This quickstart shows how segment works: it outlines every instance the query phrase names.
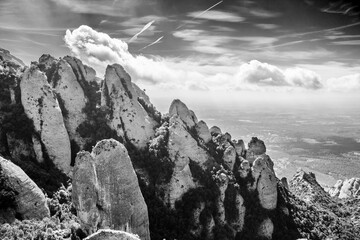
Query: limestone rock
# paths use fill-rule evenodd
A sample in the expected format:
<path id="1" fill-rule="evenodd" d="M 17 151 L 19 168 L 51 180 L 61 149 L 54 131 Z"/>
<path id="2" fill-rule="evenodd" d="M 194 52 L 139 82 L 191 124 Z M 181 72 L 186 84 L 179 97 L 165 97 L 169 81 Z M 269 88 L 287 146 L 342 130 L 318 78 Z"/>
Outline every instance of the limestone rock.
<path id="1" fill-rule="evenodd" d="M 230 224 L 235 231 L 237 232 L 241 232 L 245 223 L 245 218 L 246 208 L 244 204 L 244 200 L 242 196 L 241 196 L 239 192 L 236 193 L 235 206 L 237 213 L 236 217 Z"/>
<path id="2" fill-rule="evenodd" d="M 216 202 L 217 212 L 216 218 L 216 222 L 223 226 L 226 224 L 225 207 L 224 203 L 225 199 L 225 192 L 227 188 L 229 183 L 229 179 L 226 173 L 221 171 L 219 171 L 216 175 L 217 181 L 216 181 L 219 188 L 219 192 L 220 192 L 219 196 Z"/>
<path id="3" fill-rule="evenodd" d="M 257 138 L 258 137 L 253 137 L 249 143 L 248 144 L 248 149 L 246 153 L 246 159 L 252 164 L 257 157 L 266 153 L 266 147 L 263 141 Z"/>
<path id="4" fill-rule="evenodd" d="M 224 138 L 229 142 L 231 142 L 231 136 L 227 131 L 224 135 Z"/>
<path id="5" fill-rule="evenodd" d="M 25 66 L 24 62 L 18 58 L 14 56 L 7 50 L 0 48 L 0 61 L 8 61 L 14 63 L 19 66 Z"/>
<path id="6" fill-rule="evenodd" d="M 239 168 L 238 171 L 241 178 L 246 178 L 250 172 L 251 170 L 250 164 L 249 161 L 246 160 L 242 158 L 240 159 L 242 160 Z"/>
<path id="7" fill-rule="evenodd" d="M 233 170 L 236 158 L 236 151 L 234 147 L 230 145 L 224 150 L 223 160 L 226 166 L 231 170 Z"/>
<path id="8" fill-rule="evenodd" d="M 59 170 L 63 171 L 65 174 L 69 175 L 70 173 L 71 154 L 69 137 L 65 126 L 59 104 L 50 86 L 47 81 L 45 74 L 38 70 L 36 67 L 33 66 L 26 70 L 20 83 L 21 95 L 21 101 L 25 112 L 29 119 L 33 120 L 35 130 L 40 134 L 40 138 L 46 150 L 46 152 L 49 158 Z"/>
<path id="9" fill-rule="evenodd" d="M 326 204 L 333 204 L 335 200 L 332 200 L 330 196 L 320 185 L 317 181 L 314 173 L 309 172 L 309 173 L 306 172 L 301 169 L 299 169 L 293 177 L 289 183 L 289 189 L 299 198 L 306 202 L 311 203 L 318 202 Z"/>
<path id="10" fill-rule="evenodd" d="M 50 217 L 50 212 L 46 203 L 46 199 L 44 195 L 37 185 L 29 178 L 21 168 L 9 161 L 1 157 L 0 158 L 0 178 L 2 186 L 1 185 L 3 191 L 9 188 L 8 190 L 15 192 L 14 200 L 15 212 L 20 215 L 24 219 L 37 219 L 41 220 L 45 217 Z M 1 208 L 0 215 L 4 214 Z M 7 184 L 6 188 L 3 184 Z"/>
<path id="11" fill-rule="evenodd" d="M 84 228 L 88 233 L 92 233 L 102 228 L 108 228 L 130 232 L 137 234 L 143 239 L 150 239 L 148 214 L 147 207 L 139 187 L 138 181 L 126 149 L 122 144 L 112 139 L 100 141 L 93 149 L 92 153 L 86 152 L 81 152 L 77 155 L 73 178 L 73 201 L 77 210 L 80 220 Z"/>
<path id="12" fill-rule="evenodd" d="M 272 239 L 272 235 L 274 230 L 274 225 L 270 218 L 266 218 L 261 224 L 258 231 L 258 235 L 267 239 Z"/>
<path id="13" fill-rule="evenodd" d="M 96 81 L 96 73 L 94 69 L 86 65 L 83 65 L 81 61 L 78 59 L 74 57 L 69 56 L 65 56 L 64 59 L 71 67 L 72 68 L 74 73 L 79 81 L 85 81 L 89 83 L 95 81 Z"/>
<path id="14" fill-rule="evenodd" d="M 168 131 L 169 131 L 169 138 L 167 147 L 169 155 L 170 160 L 175 164 L 173 175 L 170 183 L 167 189 L 166 198 L 168 203 L 174 208 L 175 201 L 180 199 L 183 194 L 191 188 L 196 187 L 190 171 L 189 165 L 190 159 L 198 164 L 202 167 L 204 167 L 206 162 L 212 159 L 206 151 L 206 150 L 199 146 L 198 146 L 197 142 L 191 135 L 188 131 L 188 127 L 180 117 L 179 115 L 173 115 L 170 119 Z"/>
<path id="15" fill-rule="evenodd" d="M 141 106 L 140 95 L 144 100 L 143 93 L 138 95 L 139 89 L 135 90 L 132 83 L 130 77 L 120 65 L 115 64 L 107 67 L 102 92 L 102 105 L 108 106 L 112 112 L 110 123 L 111 127 L 117 131 L 117 134 L 133 144 L 138 148 L 145 148 L 148 142 L 154 135 L 154 129 L 159 123 L 151 117 L 151 113 L 147 112 L 147 106 Z M 154 109 L 150 110 L 148 108 L 148 111 L 155 111 Z"/>
<path id="16" fill-rule="evenodd" d="M 243 140 L 233 140 L 233 143 L 235 147 L 236 152 L 239 156 L 243 156 L 243 155 L 245 151 L 245 145 Z"/>
<path id="17" fill-rule="evenodd" d="M 347 179 L 343 181 L 342 180 L 338 180 L 336 184 L 329 190 L 329 194 L 333 197 L 344 198 L 356 197 L 360 196 L 360 178 L 350 178 L 352 179 Z"/>
<path id="18" fill-rule="evenodd" d="M 222 134 L 221 129 L 219 127 L 215 126 L 214 126 L 210 128 L 210 133 L 212 136 L 216 136 L 217 135 Z"/>
<path id="19" fill-rule="evenodd" d="M 113 230 L 107 229 L 102 229 L 84 239 L 85 240 L 140 240 L 140 238 L 136 235 L 122 231 Z"/>
<path id="20" fill-rule="evenodd" d="M 277 205 L 277 180 L 273 169 L 273 165 L 271 159 L 267 156 L 262 156 L 257 158 L 254 162 L 252 168 L 252 173 L 256 184 L 257 182 L 256 189 L 257 189 L 261 206 L 266 209 L 275 209 Z"/>
<path id="21" fill-rule="evenodd" d="M 175 99 L 171 104 L 169 110 L 169 116 L 177 115 L 185 124 L 187 126 L 190 128 L 194 127 L 198 121 L 193 111 L 189 110 L 185 104 L 178 99 Z"/>
<path id="22" fill-rule="evenodd" d="M 206 143 L 210 142 L 212 138 L 208 127 L 206 123 L 205 122 L 201 120 L 196 125 L 196 130 L 199 137 L 200 138 Z"/>
<path id="23" fill-rule="evenodd" d="M 82 123 L 86 120 L 86 114 L 82 111 L 85 107 L 88 100 L 81 85 L 81 81 L 86 82 L 88 81 L 82 79 L 78 79 L 74 72 L 74 68 L 66 61 L 62 59 L 58 61 L 54 59 L 50 56 L 46 58 L 43 56 L 39 60 L 39 65 L 45 66 L 45 70 L 49 78 L 48 80 L 50 83 L 55 93 L 61 108 L 62 108 L 62 113 L 64 117 L 64 122 L 67 130 L 69 134 L 70 139 L 75 141 L 81 148 L 85 145 L 85 141 L 80 135 L 77 131 L 78 127 Z M 54 68 L 55 68 L 52 72 L 49 70 L 46 71 L 46 66 L 50 65 L 49 61 L 53 60 Z M 67 57 L 68 61 L 72 61 L 71 57 Z M 82 63 L 79 68 L 84 68 Z"/>

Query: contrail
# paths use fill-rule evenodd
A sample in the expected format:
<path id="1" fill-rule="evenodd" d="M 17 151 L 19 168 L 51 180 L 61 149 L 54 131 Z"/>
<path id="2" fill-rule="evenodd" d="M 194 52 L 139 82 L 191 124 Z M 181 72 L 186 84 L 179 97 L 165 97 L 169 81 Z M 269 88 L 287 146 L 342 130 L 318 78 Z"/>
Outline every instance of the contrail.
<path id="1" fill-rule="evenodd" d="M 155 21 L 154 20 L 148 23 L 137 33 L 130 39 L 128 43 L 130 43 L 134 40 L 142 33 L 148 29 Z"/>
<path id="2" fill-rule="evenodd" d="M 161 36 L 161 37 L 157 39 L 157 40 L 152 43 L 151 43 L 144 47 L 138 50 L 140 51 L 145 49 L 157 43 L 165 37 L 163 36 Z"/>
<path id="3" fill-rule="evenodd" d="M 220 1 L 207 9 L 197 15 L 190 19 L 192 20 L 198 18 L 207 12 L 223 2 L 223 0 Z M 176 30 L 180 28 L 185 26 L 186 24 L 187 23 L 183 24 L 177 27 Z"/>

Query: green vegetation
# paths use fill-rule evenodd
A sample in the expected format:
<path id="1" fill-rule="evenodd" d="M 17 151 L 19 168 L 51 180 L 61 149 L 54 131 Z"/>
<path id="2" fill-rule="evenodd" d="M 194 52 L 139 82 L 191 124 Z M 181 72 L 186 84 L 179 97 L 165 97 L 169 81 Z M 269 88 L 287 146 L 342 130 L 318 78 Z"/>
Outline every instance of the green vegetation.
<path id="1" fill-rule="evenodd" d="M 122 143 L 124 142 L 122 137 L 118 136 L 116 131 L 110 128 L 107 122 L 107 117 L 110 113 L 110 110 L 106 107 L 101 107 L 94 110 L 91 109 L 90 106 L 85 107 L 84 111 L 86 112 L 88 117 L 87 120 L 80 124 L 77 130 L 81 137 L 85 138 L 87 140 L 87 144 L 84 146 L 84 150 L 91 151 L 93 146 L 95 146 L 97 142 L 101 140 L 106 139 L 112 138 Z M 74 150 L 77 150 L 75 146 L 74 145 Z M 74 155 L 76 156 L 77 151 Z"/>
<path id="2" fill-rule="evenodd" d="M 156 122 L 160 123 L 161 121 L 161 113 L 157 111 L 155 107 L 151 104 L 147 104 L 143 98 L 139 97 L 137 99 L 140 104 L 145 110 L 151 118 L 153 118 Z"/>
<path id="3" fill-rule="evenodd" d="M 9 185 L 8 180 L 2 173 L 2 169 L 0 165 L 0 211 L 4 210 L 8 208 L 14 208 L 16 205 L 15 201 L 15 197 L 18 193 L 13 190 Z"/>
<path id="4" fill-rule="evenodd" d="M 86 237 L 80 228 L 79 221 L 75 215 L 75 211 L 71 201 L 71 188 L 66 189 L 63 186 L 59 191 L 55 193 L 52 199 L 48 199 L 48 204 L 51 214 L 50 218 L 45 218 L 41 220 L 16 220 L 11 224 L 4 224 L 0 225 L 0 239 L 5 240 L 19 239 L 24 240 L 62 240 L 64 239 L 79 240 Z"/>

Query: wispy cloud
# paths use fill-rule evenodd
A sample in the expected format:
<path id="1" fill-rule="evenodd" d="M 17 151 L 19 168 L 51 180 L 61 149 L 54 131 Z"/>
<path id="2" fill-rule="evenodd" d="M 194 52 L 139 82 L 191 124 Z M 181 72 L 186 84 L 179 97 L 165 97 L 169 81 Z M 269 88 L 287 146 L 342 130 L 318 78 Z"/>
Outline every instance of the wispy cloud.
<path id="1" fill-rule="evenodd" d="M 203 19 L 210 20 L 224 22 L 241 22 L 245 20 L 246 19 L 234 13 L 216 10 L 210 10 L 205 13 L 201 15 L 202 12 L 198 11 L 196 12 L 192 12 L 187 15 L 190 17 Z"/>
<path id="2" fill-rule="evenodd" d="M 279 28 L 281 26 L 274 24 L 267 24 L 263 23 L 261 24 L 255 24 L 256 27 L 267 30 L 271 30 Z"/>
<path id="3" fill-rule="evenodd" d="M 171 58 L 151 58 L 140 55 L 133 55 L 128 50 L 128 45 L 124 42 L 118 39 L 112 38 L 106 34 L 98 32 L 86 26 L 82 26 L 72 31 L 67 31 L 65 38 L 65 42 L 74 55 L 80 58 L 86 63 L 91 65 L 99 69 L 104 69 L 107 64 L 118 63 L 124 66 L 134 79 L 134 80 L 143 81 L 165 88 L 187 89 L 191 90 L 202 91 L 232 88 L 243 90 L 256 90 L 263 89 L 271 91 L 298 89 L 307 90 L 314 90 L 323 89 L 336 92 L 339 88 L 345 91 L 358 91 L 360 88 L 360 74 L 331 79 L 329 81 L 321 80 L 318 74 L 310 70 L 298 67 L 283 69 L 273 65 L 255 60 L 245 63 L 240 62 L 222 70 L 212 65 L 206 65 L 206 62 L 199 62 L 196 60 L 183 60 Z"/>
<path id="4" fill-rule="evenodd" d="M 135 8 L 142 4 L 146 4 L 146 1 L 142 0 L 124 0 L 120 1 L 108 0 L 99 1 L 93 0 L 50 0 L 57 4 L 67 8 L 71 11 L 78 13 L 93 14 L 100 14 L 106 16 L 120 17 L 121 16 L 131 16 L 131 14 L 135 13 Z"/>
<path id="5" fill-rule="evenodd" d="M 345 41 L 337 41 L 330 43 L 333 45 L 342 45 L 355 46 L 360 45 L 360 40 L 349 40 Z"/>
<path id="6" fill-rule="evenodd" d="M 264 9 L 258 8 L 250 8 L 248 13 L 256 17 L 261 18 L 273 18 L 281 16 L 282 14 L 278 12 L 269 11 Z"/>

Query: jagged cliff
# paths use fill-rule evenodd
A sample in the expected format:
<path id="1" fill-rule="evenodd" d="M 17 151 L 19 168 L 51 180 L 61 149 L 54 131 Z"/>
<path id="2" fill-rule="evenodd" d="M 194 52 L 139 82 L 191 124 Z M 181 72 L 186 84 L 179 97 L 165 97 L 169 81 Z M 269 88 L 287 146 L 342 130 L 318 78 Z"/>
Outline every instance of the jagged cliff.
<path id="1" fill-rule="evenodd" d="M 255 137 L 246 146 L 242 139 L 233 139 L 229 133 L 224 133 L 216 126 L 209 128 L 205 122 L 197 119 L 196 114 L 179 100 L 172 101 L 167 114 L 161 115 L 151 103 L 149 97 L 133 82 L 122 66 L 115 64 L 107 67 L 104 79 L 97 78 L 94 70 L 75 58 L 68 56 L 58 59 L 45 54 L 28 68 L 7 52 L 1 51 L 0 67 L 0 154 L 18 165 L 42 188 L 51 196 L 62 184 L 67 185 L 70 180 L 73 185 L 73 201 L 83 229 L 89 234 L 103 227 L 130 231 L 139 234 L 142 239 L 261 239 L 295 239 L 303 237 L 318 239 L 337 236 L 334 229 L 330 232 L 319 226 L 315 213 L 324 209 L 312 209 L 308 216 L 303 209 L 311 203 L 334 204 L 325 191 L 304 173 L 298 173 L 288 187 L 287 182 L 278 180 L 274 171 L 274 163 L 266 153 L 266 147 L 263 141 Z M 344 217 L 337 222 L 349 229 Z M 340 236 L 351 236 L 342 231 Z M 353 182 L 351 189 L 358 189 Z M 305 221 L 317 221 L 310 225 Z M 325 216 L 335 219 L 334 214 Z M 322 235 L 315 231 L 324 231 Z M 352 195 L 358 194 L 351 190 Z M 299 194 L 293 195 L 291 191 Z"/>

